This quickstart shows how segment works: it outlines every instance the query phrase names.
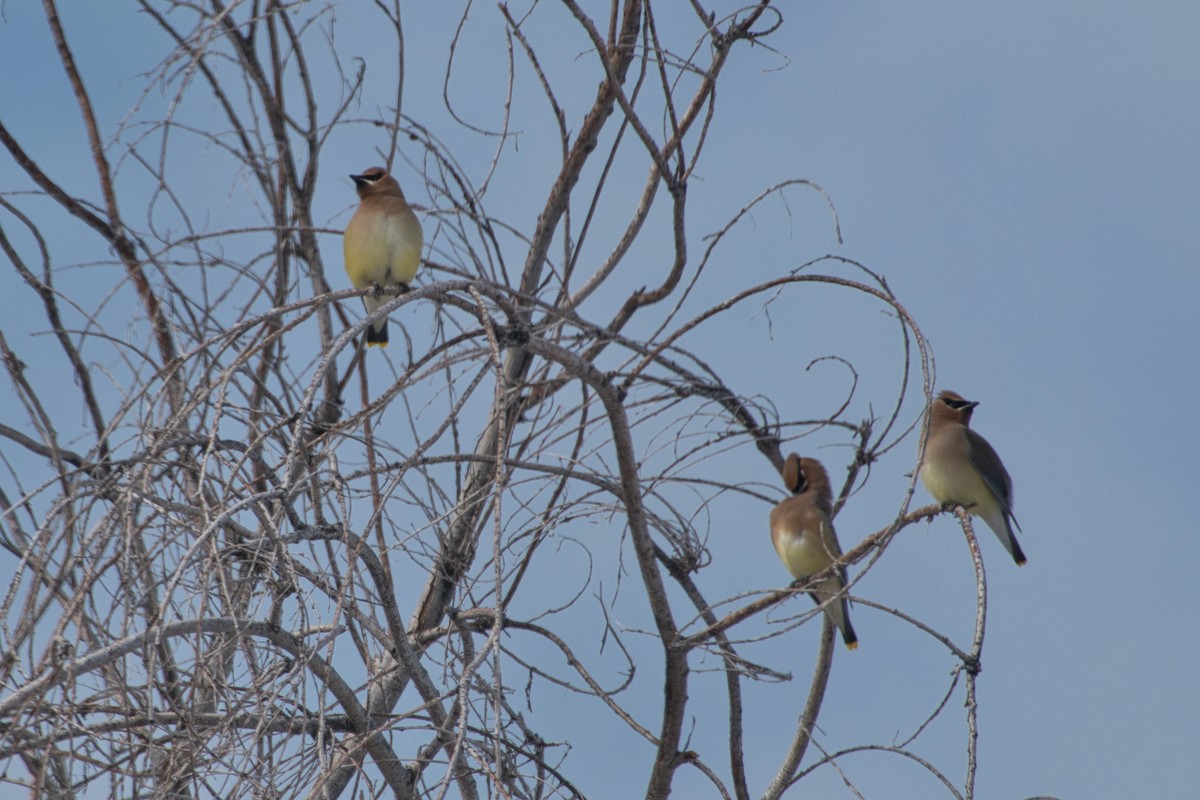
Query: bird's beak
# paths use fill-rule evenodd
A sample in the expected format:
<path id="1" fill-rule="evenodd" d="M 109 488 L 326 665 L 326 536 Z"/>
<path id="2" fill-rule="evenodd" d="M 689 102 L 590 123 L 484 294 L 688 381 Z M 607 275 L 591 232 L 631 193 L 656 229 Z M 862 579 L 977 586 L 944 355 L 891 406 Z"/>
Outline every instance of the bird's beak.
<path id="1" fill-rule="evenodd" d="M 979 405 L 979 401 L 970 401 L 963 406 L 961 410 L 968 411 L 972 410 Z"/>

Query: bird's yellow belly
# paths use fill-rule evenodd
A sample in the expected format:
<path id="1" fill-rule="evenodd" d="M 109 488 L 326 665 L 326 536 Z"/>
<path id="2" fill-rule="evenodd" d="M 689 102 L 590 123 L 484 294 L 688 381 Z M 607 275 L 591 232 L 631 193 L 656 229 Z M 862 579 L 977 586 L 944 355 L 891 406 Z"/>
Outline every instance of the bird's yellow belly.
<path id="1" fill-rule="evenodd" d="M 832 559 L 831 555 L 818 545 L 809 541 L 808 537 L 801 537 L 788 540 L 778 548 L 778 554 L 793 577 L 798 579 L 806 577 L 820 571 L 829 565 Z"/>
<path id="2" fill-rule="evenodd" d="M 928 463 L 922 466 L 921 475 L 922 480 L 930 494 L 940 503 L 954 503 L 966 507 L 970 513 L 978 515 L 996 505 L 995 498 L 974 469 L 949 469 Z"/>

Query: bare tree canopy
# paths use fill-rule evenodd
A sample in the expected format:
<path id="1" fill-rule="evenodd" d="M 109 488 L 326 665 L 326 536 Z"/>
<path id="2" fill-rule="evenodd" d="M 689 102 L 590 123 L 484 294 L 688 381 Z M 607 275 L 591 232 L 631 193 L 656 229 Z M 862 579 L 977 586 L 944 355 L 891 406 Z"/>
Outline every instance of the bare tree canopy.
<path id="1" fill-rule="evenodd" d="M 918 324 L 876 271 L 796 241 L 794 263 L 759 264 L 746 236 L 792 236 L 755 227 L 768 216 L 840 238 L 838 217 L 824 190 L 799 176 L 774 175 L 756 196 L 730 197 L 721 176 L 789 144 L 755 139 L 753 119 L 720 129 L 725 74 L 786 64 L 771 45 L 788 9 L 769 4 L 535 2 L 429 10 L 398 3 L 107 2 L 103 13 L 125 15 L 144 63 L 132 108 L 97 102 L 87 10 L 43 2 L 40 38 L 70 87 L 82 125 L 59 141 L 88 172 L 64 170 L 65 156 L 25 135 L 13 109 L 0 110 L 0 145 L 23 182 L 0 192 L 0 245 L 31 313 L 0 324 L 7 396 L 0 419 L 0 543 L 9 554 L 0 620 L 0 752 L 6 780 L 49 798 L 613 797 L 614 780 L 641 797 L 778 797 L 815 774 L 837 772 L 853 797 L 855 758 L 886 750 L 873 769 L 925 769 L 933 796 L 973 797 L 976 765 L 975 684 L 984 638 L 986 582 L 969 518 L 958 509 L 974 565 L 974 632 L 961 642 L 855 590 L 897 534 L 940 509 L 909 509 L 914 481 L 868 529 L 839 523 L 843 557 L 792 587 L 782 566 L 755 585 L 731 586 L 711 553 L 715 540 L 769 553 L 768 510 L 786 495 L 777 474 L 791 450 L 824 459 L 833 484 L 832 518 L 863 489 L 884 455 L 893 474 L 915 472 L 934 369 Z M 945 670 L 928 676 L 929 718 L 957 715 L 966 758 L 934 764 L 913 748 L 927 725 L 891 740 L 822 747 L 817 722 L 834 663 L 834 629 L 806 595 L 811 584 L 847 567 L 854 612 L 883 615 L 907 637 L 943 648 Z M 417 280 L 369 315 L 342 272 L 340 236 L 356 200 L 346 173 L 385 163 L 418 213 L 426 243 Z M 764 743 L 746 687 L 766 687 L 792 738 Z M 847 348 L 835 351 L 808 320 L 836 303 Z M 855 348 L 893 351 L 895 371 L 859 378 Z M 437 125 L 412 108 L 413 82 L 440 89 Z M 387 315 L 390 348 L 365 351 L 363 331 Z M 798 382 L 818 372 L 836 402 L 812 401 Z M 783 636 L 800 662 L 773 663 L 762 647 Z M 415 37 L 435 42 L 442 61 L 411 57 Z M 860 628 L 863 648 L 837 657 L 884 660 Z M 847 412 L 866 392 L 874 413 L 859 420 Z M 369 57 L 345 32 L 371 30 Z"/>

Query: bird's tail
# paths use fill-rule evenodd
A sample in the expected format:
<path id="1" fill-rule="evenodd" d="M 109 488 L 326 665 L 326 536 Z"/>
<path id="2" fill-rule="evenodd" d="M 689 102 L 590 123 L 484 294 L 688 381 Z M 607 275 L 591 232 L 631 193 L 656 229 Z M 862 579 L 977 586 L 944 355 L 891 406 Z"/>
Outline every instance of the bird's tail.
<path id="1" fill-rule="evenodd" d="M 366 333 L 366 341 L 369 346 L 373 346 L 386 347 L 389 341 L 387 324 L 387 320 L 383 319 L 367 328 Z"/>

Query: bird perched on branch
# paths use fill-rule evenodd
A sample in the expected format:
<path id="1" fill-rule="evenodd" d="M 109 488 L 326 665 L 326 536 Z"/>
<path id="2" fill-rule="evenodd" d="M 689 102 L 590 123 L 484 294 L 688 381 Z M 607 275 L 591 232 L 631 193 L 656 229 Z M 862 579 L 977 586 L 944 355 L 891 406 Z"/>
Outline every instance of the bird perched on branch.
<path id="1" fill-rule="evenodd" d="M 972 515 L 982 518 L 994 532 L 1018 565 L 1025 565 L 1026 558 L 1013 531 L 1013 526 L 1020 530 L 1012 512 L 1013 492 L 1011 479 L 997 453 L 985 439 L 968 426 L 978 401 L 968 401 L 953 391 L 943 391 L 932 401 L 925 456 L 920 475 L 928 491 L 939 503 L 961 505 Z"/>
<path id="2" fill-rule="evenodd" d="M 348 277 L 355 288 L 393 284 L 409 285 L 418 271 L 423 245 L 423 232 L 397 181 L 381 167 L 370 167 L 361 174 L 349 176 L 354 182 L 361 202 L 348 224 L 343 237 L 344 264 Z M 382 317 L 365 330 L 367 345 L 387 346 L 388 341 L 387 319 Z M 362 298 L 369 315 L 396 295 L 377 292 Z"/>
<path id="3" fill-rule="evenodd" d="M 794 495 L 777 504 L 770 513 L 771 538 L 777 554 L 794 578 L 802 580 L 826 570 L 842 553 L 830 518 L 832 510 L 832 494 L 827 473 L 818 461 L 792 453 L 786 459 L 783 472 L 784 485 Z M 857 638 L 849 618 L 849 602 L 844 593 L 837 597 L 846 585 L 846 570 L 840 566 L 812 586 L 813 601 L 824 605 L 825 612 L 840 631 L 846 647 L 852 650 L 857 648 Z"/>

